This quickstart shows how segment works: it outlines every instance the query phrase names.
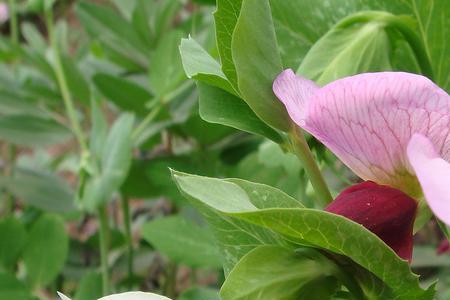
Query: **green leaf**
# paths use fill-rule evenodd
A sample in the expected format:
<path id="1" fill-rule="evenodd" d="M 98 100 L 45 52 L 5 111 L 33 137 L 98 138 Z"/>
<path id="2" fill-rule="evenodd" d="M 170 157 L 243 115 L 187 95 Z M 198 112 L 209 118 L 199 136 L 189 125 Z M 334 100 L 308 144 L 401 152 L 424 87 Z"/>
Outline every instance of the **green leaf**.
<path id="1" fill-rule="evenodd" d="M 218 50 L 222 66 L 222 70 L 235 90 L 238 90 L 238 86 L 237 75 L 233 60 L 232 51 L 232 37 L 240 12 L 242 4 L 242 0 L 217 0 L 217 9 L 214 14 L 216 35 Z"/>
<path id="2" fill-rule="evenodd" d="M 238 261 L 244 255 L 259 245 L 272 244 L 287 245 L 286 241 L 271 231 L 258 226 L 253 225 L 232 216 L 225 215 L 211 205 L 201 202 L 205 199 L 209 199 L 214 203 L 231 201 L 230 206 L 235 205 L 238 207 L 253 209 L 257 207 L 302 207 L 301 203 L 280 191 L 269 186 L 253 183 L 238 179 L 222 180 L 211 178 L 190 175 L 178 172 L 173 172 L 173 177 L 183 195 L 193 203 L 204 215 L 213 228 L 214 232 L 224 259 L 224 267 L 226 275 Z"/>
<path id="3" fill-rule="evenodd" d="M 450 78 L 449 74 L 450 66 L 450 39 L 448 38 L 450 35 L 450 7 L 447 0 L 432 0 L 428 1 L 418 0 L 409 0 L 410 6 L 418 22 L 418 31 L 425 43 L 425 47 L 431 60 L 434 74 L 434 81 L 449 92 L 450 92 Z"/>
<path id="4" fill-rule="evenodd" d="M 108 74 L 100 73 L 93 76 L 93 81 L 99 91 L 122 110 L 134 112 L 143 115 L 147 111 L 146 104 L 152 97 L 149 91 L 137 84 L 127 79 Z"/>
<path id="5" fill-rule="evenodd" d="M 40 118 L 35 116 L 23 115 L 12 115 L 8 116 L 0 116 L 0 138 L 11 143 L 26 146 L 48 146 L 66 141 L 71 135 L 67 129 L 61 125 L 51 120 Z"/>
<path id="6" fill-rule="evenodd" d="M 101 274 L 94 272 L 90 272 L 83 276 L 79 284 L 75 295 L 74 300 L 97 299 L 103 295 L 102 286 L 102 279 Z"/>
<path id="7" fill-rule="evenodd" d="M 330 260 L 313 249 L 302 249 L 295 251 L 278 246 L 264 245 L 256 248 L 243 257 L 230 273 L 222 287 L 220 293 L 221 298 L 229 300 L 260 299 L 280 299 L 287 300 L 312 299 L 311 294 L 315 294 L 315 291 L 310 289 L 309 284 L 322 278 L 334 275 L 338 270 L 336 265 Z M 335 290 L 330 290 L 328 296 L 321 299 L 329 299 L 334 294 Z M 309 298 L 299 297 L 306 292 L 309 294 Z M 309 289 L 305 292 L 303 289 Z"/>
<path id="8" fill-rule="evenodd" d="M 181 57 L 185 73 L 189 77 L 208 84 L 217 87 L 237 96 L 237 92 L 233 88 L 223 72 L 219 63 L 213 58 L 193 39 L 190 37 L 187 39 L 182 39 L 180 46 Z"/>
<path id="9" fill-rule="evenodd" d="M 104 5 L 95 4 L 90 1 L 78 1 L 76 8 L 77 15 L 81 23 L 91 36 L 101 41 L 107 48 L 118 56 L 128 59 L 141 66 L 146 66 L 148 63 L 148 49 L 146 43 L 140 37 L 130 22 L 123 18 L 112 9 Z"/>
<path id="10" fill-rule="evenodd" d="M 233 34 L 232 44 L 231 48 L 237 74 L 239 91 L 242 97 L 252 109 L 264 122 L 277 129 L 284 131 L 288 131 L 290 127 L 290 119 L 283 105 L 275 96 L 272 90 L 272 84 L 277 75 L 279 75 L 283 69 L 276 39 L 268 0 L 247 0 L 243 2 L 240 15 Z"/>
<path id="11" fill-rule="evenodd" d="M 308 245 L 327 250 L 337 254 L 344 255 L 374 274 L 384 282 L 391 290 L 396 299 L 431 299 L 434 292 L 434 286 L 424 291 L 419 285 L 418 276 L 411 272 L 408 262 L 401 259 L 380 239 L 362 226 L 346 218 L 323 211 L 311 209 L 290 207 L 285 205 L 274 205 L 280 200 L 270 201 L 262 195 L 246 192 L 236 184 L 227 181 L 184 174 L 175 173 L 174 177 L 180 189 L 188 198 L 201 204 L 204 209 L 214 210 L 216 214 L 237 218 L 255 225 L 261 226 L 286 238 L 290 241 L 303 245 Z M 272 188 L 275 194 L 282 193 Z"/>
<path id="12" fill-rule="evenodd" d="M 279 133 L 261 121 L 243 100 L 221 89 L 198 82 L 197 86 L 199 91 L 199 113 L 202 119 L 211 123 L 221 124 L 266 137 L 277 143 L 282 143 L 283 140 Z"/>
<path id="13" fill-rule="evenodd" d="M 330 82 L 343 77 L 360 73 L 366 72 L 387 71 L 392 69 L 390 61 L 392 47 L 390 43 L 388 34 L 386 31 L 386 24 L 378 21 L 373 21 L 347 27 L 335 26 L 312 47 L 302 62 L 297 73 L 316 82 L 320 85 L 324 85 Z"/>
<path id="14" fill-rule="evenodd" d="M 13 299 L 16 300 L 29 300 L 30 296 L 29 291 L 25 284 L 20 281 L 16 279 L 14 275 L 7 273 L 0 273 L 0 299 L 5 300 Z"/>
<path id="15" fill-rule="evenodd" d="M 86 209 L 91 211 L 108 201 L 112 200 L 112 196 L 120 187 L 126 178 L 131 164 L 132 156 L 132 133 L 134 121 L 134 117 L 132 114 L 124 113 L 115 121 L 103 146 L 102 154 L 100 164 L 100 173 L 94 175 L 88 182 L 83 196 L 82 203 Z"/>
<path id="16" fill-rule="evenodd" d="M 16 197 L 22 200 L 27 204 L 38 208 L 48 212 L 63 213 L 72 211 L 75 209 L 74 204 L 74 193 L 71 187 L 60 177 L 54 174 L 44 171 L 24 169 L 17 169 L 14 173 L 13 177 L 0 177 L 1 181 L 2 181 L 0 185 L 4 185 L 6 189 Z"/>
<path id="17" fill-rule="evenodd" d="M 182 32 L 176 31 L 172 31 L 161 39 L 151 58 L 151 64 L 150 81 L 152 89 L 155 95 L 160 97 L 165 95 L 178 86 L 185 77 L 179 52 L 178 47 L 179 44 L 184 35 Z"/>
<path id="18" fill-rule="evenodd" d="M 42 215 L 30 230 L 26 247 L 23 256 L 28 280 L 33 287 L 39 287 L 47 285 L 54 280 L 63 268 L 68 252 L 68 237 L 65 231 L 65 223 L 59 218 L 52 215 Z"/>
<path id="19" fill-rule="evenodd" d="M 185 291 L 179 296 L 178 300 L 220 300 L 218 291 L 213 289 L 200 287 L 193 287 Z"/>
<path id="20" fill-rule="evenodd" d="M 190 222 L 179 216 L 173 216 L 155 220 L 145 224 L 142 230 L 142 234 L 145 240 L 152 244 L 157 250 L 166 255 L 175 262 L 185 264 L 192 267 L 205 267 L 220 268 L 222 265 L 221 258 L 215 245 L 214 239 L 209 229 L 202 227 Z"/>
<path id="21" fill-rule="evenodd" d="M 75 60 L 71 57 L 63 56 L 62 61 L 63 70 L 65 74 L 67 81 L 69 89 L 72 94 L 75 98 L 77 100 L 85 105 L 90 103 L 90 91 L 89 86 L 85 78 L 83 73 L 82 73 L 77 65 Z"/>
<path id="22" fill-rule="evenodd" d="M 24 225 L 14 217 L 8 217 L 0 221 L 0 234 L 1 238 L 0 243 L 0 264 L 6 269 L 11 270 L 22 252 L 26 243 L 26 239 L 27 235 Z"/>

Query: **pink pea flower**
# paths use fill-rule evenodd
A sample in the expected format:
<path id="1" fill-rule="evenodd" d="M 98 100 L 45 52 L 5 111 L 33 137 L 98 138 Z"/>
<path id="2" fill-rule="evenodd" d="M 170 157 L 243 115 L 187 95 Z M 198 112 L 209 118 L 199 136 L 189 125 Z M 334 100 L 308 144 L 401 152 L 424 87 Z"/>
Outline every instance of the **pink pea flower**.
<path id="1" fill-rule="evenodd" d="M 321 87 L 309 80 L 296 75 L 290 70 L 285 70 L 276 79 L 273 85 L 274 93 L 284 104 L 292 120 L 299 126 L 317 138 L 335 154 L 362 179 L 397 189 L 419 202 L 425 199 L 436 216 L 450 226 L 450 96 L 431 81 L 423 76 L 401 72 L 385 72 L 361 74 L 340 79 Z"/>

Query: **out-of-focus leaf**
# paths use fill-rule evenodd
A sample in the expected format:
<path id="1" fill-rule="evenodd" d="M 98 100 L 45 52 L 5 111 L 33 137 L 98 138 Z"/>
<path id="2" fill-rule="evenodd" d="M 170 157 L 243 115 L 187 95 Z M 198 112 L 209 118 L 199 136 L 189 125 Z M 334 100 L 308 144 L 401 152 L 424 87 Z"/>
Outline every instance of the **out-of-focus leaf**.
<path id="1" fill-rule="evenodd" d="M 27 234 L 24 225 L 14 217 L 8 217 L 0 221 L 0 264 L 6 269 L 11 269 L 14 265 L 22 252 L 26 243 L 26 238 Z"/>
<path id="2" fill-rule="evenodd" d="M 66 141 L 71 135 L 69 130 L 54 121 L 33 116 L 19 115 L 11 115 L 9 116 L 4 116 L 0 117 L 0 139 L 19 145 L 30 146 L 48 146 Z"/>
<path id="3" fill-rule="evenodd" d="M 444 268 L 445 267 L 450 267 L 450 256 L 447 252 L 440 255 L 436 254 L 436 248 L 428 246 L 415 246 L 413 252 L 412 267 L 417 268 L 423 268 L 440 267 Z"/>
<path id="4" fill-rule="evenodd" d="M 101 274 L 94 272 L 90 272 L 84 275 L 79 284 L 75 295 L 73 300 L 99 299 L 103 295 L 102 288 L 102 279 Z"/>
<path id="5" fill-rule="evenodd" d="M 26 22 L 28 23 L 23 23 L 21 26 L 22 33 L 24 36 L 28 44 L 36 51 L 42 52 L 42 53 L 47 49 L 48 45 L 47 43 L 41 34 L 37 29 L 35 26 L 30 23 Z"/>
<path id="6" fill-rule="evenodd" d="M 0 275 L 0 299 L 5 300 L 13 299 L 16 300 L 30 300 L 30 293 L 28 289 L 25 284 L 17 279 L 13 274 L 1 272 Z"/>
<path id="7" fill-rule="evenodd" d="M 0 177 L 2 183 L 9 192 L 29 205 L 39 208 L 45 211 L 59 213 L 69 212 L 75 209 L 73 201 L 74 199 L 74 193 L 70 186 L 60 177 L 54 174 L 48 172 L 22 169 L 17 169 L 12 177 Z"/>
<path id="8" fill-rule="evenodd" d="M 76 7 L 77 14 L 81 22 L 90 35 L 98 39 L 104 43 L 106 50 L 110 51 L 109 54 L 128 59 L 139 65 L 147 66 L 148 62 L 148 51 L 146 43 L 140 37 L 133 27 L 131 23 L 119 15 L 113 10 L 103 5 L 96 4 L 89 1 L 79 1 Z"/>
<path id="9" fill-rule="evenodd" d="M 71 92 L 75 99 L 86 105 L 90 103 L 90 90 L 87 82 L 85 78 L 83 73 L 81 73 L 76 63 L 72 58 L 66 56 L 62 56 L 62 64 L 65 75 L 67 80 L 68 86 Z"/>
<path id="10" fill-rule="evenodd" d="M 183 5 L 183 1 L 177 0 L 156 1 L 152 0 L 153 1 L 144 1 L 150 5 L 149 9 L 150 13 L 150 26 L 152 33 L 152 37 L 156 44 L 159 44 L 160 40 L 165 36 L 172 26 L 174 20 L 177 13 Z"/>
<path id="11" fill-rule="evenodd" d="M 31 286 L 36 287 L 45 286 L 55 279 L 64 266 L 68 251 L 68 237 L 65 231 L 65 223 L 59 218 L 52 215 L 42 215 L 33 226 L 30 230 L 25 250 L 23 256 L 28 280 Z"/>
<path id="12" fill-rule="evenodd" d="M 186 75 L 189 77 L 208 84 L 222 89 L 232 94 L 237 95 L 237 93 L 228 81 L 224 73 L 222 72 L 220 64 L 216 61 L 193 39 L 190 37 L 187 39 L 182 39 L 180 46 L 180 51 L 183 65 Z"/>
<path id="13" fill-rule="evenodd" d="M 219 291 L 213 289 L 200 287 L 194 287 L 185 291 L 179 296 L 178 300 L 220 300 L 219 295 Z"/>
<path id="14" fill-rule="evenodd" d="M 92 125 L 90 141 L 90 148 L 91 152 L 96 160 L 99 160 L 102 154 L 102 150 L 107 137 L 108 131 L 108 125 L 105 117 L 102 112 L 99 103 L 94 97 L 91 101 L 91 121 Z"/>
<path id="15" fill-rule="evenodd" d="M 172 216 L 159 219 L 147 223 L 143 226 L 142 233 L 144 239 L 153 245 L 157 250 L 166 255 L 172 260 L 176 262 L 185 264 L 192 267 L 202 267 L 221 268 L 222 264 L 221 258 L 215 244 L 213 236 L 207 228 L 203 228 L 178 216 Z"/>
<path id="16" fill-rule="evenodd" d="M 4 89 L 0 89 L 0 115 L 32 115 L 38 117 L 45 117 L 49 114 L 45 112 L 32 101 L 12 91 Z"/>
<path id="17" fill-rule="evenodd" d="M 274 30 L 270 8 L 268 0 L 247 0 L 242 3 L 241 11 L 233 35 L 231 48 L 237 74 L 239 91 L 242 97 L 260 119 L 274 128 L 284 131 L 288 131 L 291 127 L 290 120 L 285 108 L 282 104 L 275 96 L 272 89 L 272 85 L 275 78 L 280 74 L 283 69 Z"/>
<path id="18" fill-rule="evenodd" d="M 266 299 L 305 300 L 314 298 L 315 290 L 311 290 L 309 284 L 313 282 L 336 274 L 338 270 L 337 266 L 329 259 L 314 249 L 300 249 L 296 251 L 278 246 L 268 245 L 264 245 L 256 248 L 244 256 L 233 269 L 230 273 L 221 289 L 220 294 L 223 299 L 235 300 L 252 299 L 258 299 L 262 294 Z M 324 295 L 323 299 L 329 299 L 335 292 L 337 285 L 335 281 L 334 289 L 328 290 L 328 295 Z M 307 292 L 308 297 L 300 297 Z M 308 292 L 303 290 L 308 288 Z"/>
<path id="19" fill-rule="evenodd" d="M 277 143 L 281 143 L 282 141 L 280 134 L 260 120 L 243 100 L 227 92 L 216 87 L 210 86 L 199 82 L 197 86 L 199 90 L 199 111 L 201 118 L 208 122 L 220 124 L 228 126 L 252 133 L 258 134 L 268 138 Z"/>
<path id="20" fill-rule="evenodd" d="M 128 173 L 132 158 L 132 141 L 131 137 L 134 121 L 134 116 L 125 112 L 117 119 L 111 128 L 102 150 L 102 155 L 100 163 L 100 173 L 93 176 L 86 185 L 82 201 L 82 205 L 89 210 L 93 210 L 105 202 L 110 201 L 114 192 L 118 190 L 124 181 Z"/>
<path id="21" fill-rule="evenodd" d="M 137 113 L 141 115 L 146 113 L 145 105 L 153 97 L 146 89 L 131 81 L 126 79 L 107 74 L 102 73 L 100 74 L 96 74 L 93 78 L 94 83 L 101 93 L 121 109 Z"/>
<path id="22" fill-rule="evenodd" d="M 178 48 L 180 41 L 183 37 L 184 33 L 177 31 L 172 31 L 161 39 L 151 58 L 151 64 L 150 81 L 152 89 L 155 95 L 160 97 L 165 95 L 170 92 L 179 85 L 181 81 L 185 78 Z"/>

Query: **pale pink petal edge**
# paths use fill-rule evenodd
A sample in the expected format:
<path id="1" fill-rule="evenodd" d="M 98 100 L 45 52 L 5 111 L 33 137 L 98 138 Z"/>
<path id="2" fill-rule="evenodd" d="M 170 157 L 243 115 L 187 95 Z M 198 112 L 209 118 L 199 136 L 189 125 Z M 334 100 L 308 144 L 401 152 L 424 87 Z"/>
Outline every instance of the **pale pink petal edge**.
<path id="1" fill-rule="evenodd" d="M 291 69 L 287 69 L 278 75 L 273 84 L 273 90 L 278 99 L 285 105 L 289 115 L 294 122 L 301 127 L 304 127 L 308 101 L 311 97 L 319 88 L 313 81 L 297 76 Z"/>
<path id="2" fill-rule="evenodd" d="M 436 216 L 449 226 L 450 224 L 450 164 L 439 156 L 439 155 L 431 141 L 423 135 L 419 134 L 414 134 L 409 143 L 407 149 L 408 158 L 414 170 L 422 188 L 426 200 L 431 209 Z"/>

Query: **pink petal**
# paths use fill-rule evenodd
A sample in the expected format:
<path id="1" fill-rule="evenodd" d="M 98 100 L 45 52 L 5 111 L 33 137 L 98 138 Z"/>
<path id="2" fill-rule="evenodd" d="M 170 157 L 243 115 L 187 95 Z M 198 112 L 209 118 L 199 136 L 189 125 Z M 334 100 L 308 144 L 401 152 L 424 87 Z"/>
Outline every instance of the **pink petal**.
<path id="1" fill-rule="evenodd" d="M 408 157 L 421 185 L 428 204 L 436 216 L 448 225 L 450 225 L 450 164 L 441 157 L 431 141 L 426 137 L 420 134 L 414 134 L 408 146 L 407 151 Z"/>
<path id="2" fill-rule="evenodd" d="M 344 78 L 333 82 L 312 92 L 310 81 L 296 76 L 290 71 L 284 71 L 274 83 L 274 92 L 286 106 L 292 119 L 301 127 L 316 137 L 332 151 L 361 178 L 396 187 L 412 195 L 420 194 L 420 189 L 411 189 L 418 184 L 406 154 L 406 149 L 409 141 L 414 133 L 421 133 L 431 139 L 444 159 L 450 160 L 450 96 L 424 76 L 400 72 L 367 73 Z"/>
<path id="3" fill-rule="evenodd" d="M 304 126 L 304 114 L 308 100 L 319 88 L 313 81 L 300 77 L 296 76 L 291 69 L 287 69 L 280 74 L 275 80 L 273 86 L 273 90 L 275 94 L 285 105 L 289 115 L 296 124 L 300 126 Z"/>

